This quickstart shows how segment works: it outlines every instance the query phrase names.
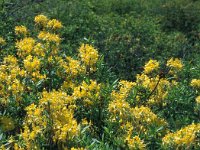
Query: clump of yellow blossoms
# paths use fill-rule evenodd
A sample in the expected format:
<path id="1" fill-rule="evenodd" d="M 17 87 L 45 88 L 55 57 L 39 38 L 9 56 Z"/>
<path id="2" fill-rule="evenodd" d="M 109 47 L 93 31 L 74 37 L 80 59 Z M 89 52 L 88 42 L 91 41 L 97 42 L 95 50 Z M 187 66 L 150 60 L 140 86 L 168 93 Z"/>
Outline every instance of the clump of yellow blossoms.
<path id="1" fill-rule="evenodd" d="M 26 77 L 31 77 L 33 81 L 34 80 L 35 81 L 37 79 L 42 79 L 46 78 L 46 75 L 41 75 L 40 72 L 40 60 L 36 57 L 34 57 L 30 55 L 28 55 L 24 60 L 24 68 L 26 71 Z"/>
<path id="2" fill-rule="evenodd" d="M 199 96 L 197 98 L 196 96 L 196 101 L 200 106 L 200 96 Z"/>
<path id="3" fill-rule="evenodd" d="M 191 84 L 189 84 L 193 87 L 200 88 L 200 79 L 192 79 Z"/>
<path id="4" fill-rule="evenodd" d="M 33 51 L 36 56 L 39 56 L 44 57 L 46 52 L 46 46 L 45 45 L 41 43 L 37 43 L 34 47 Z"/>
<path id="5" fill-rule="evenodd" d="M 0 103 L 2 103 L 6 104 L 10 101 L 10 97 L 14 97 L 17 101 L 20 101 L 21 100 L 21 96 L 24 89 L 24 87 L 20 80 L 20 78 L 24 76 L 24 70 L 19 67 L 18 62 L 16 57 L 9 55 L 6 58 L 5 56 L 2 65 L 0 65 L 0 95 L 1 99 Z"/>
<path id="6" fill-rule="evenodd" d="M 71 76 L 69 77 L 75 77 L 80 74 L 83 73 L 85 73 L 85 66 L 81 65 L 81 62 L 78 60 L 76 60 L 70 57 L 66 57 L 66 61 L 65 61 L 62 59 L 59 61 L 60 67 L 64 68 L 65 73 L 69 76 L 67 77 Z"/>
<path id="7" fill-rule="evenodd" d="M 76 148 L 72 147 L 71 150 L 87 150 L 83 148 Z M 67 148 L 66 150 L 68 150 Z"/>
<path id="8" fill-rule="evenodd" d="M 79 49 L 79 55 L 81 59 L 82 62 L 92 70 L 96 68 L 92 67 L 94 66 L 94 63 L 95 65 L 97 61 L 99 57 L 99 56 L 98 52 L 95 48 L 88 44 L 82 44 L 80 48 Z"/>
<path id="9" fill-rule="evenodd" d="M 145 64 L 144 71 L 145 74 L 151 73 L 153 70 L 157 70 L 159 67 L 159 62 L 156 60 L 154 60 L 150 59 L 148 63 Z"/>
<path id="10" fill-rule="evenodd" d="M 5 45 L 6 43 L 6 42 L 1 36 L 0 38 L 0 45 Z"/>
<path id="11" fill-rule="evenodd" d="M 145 145 L 143 140 L 141 140 L 139 136 L 134 136 L 132 139 L 129 135 L 126 139 L 126 141 L 130 150 L 145 150 L 146 149 L 146 145 Z"/>
<path id="12" fill-rule="evenodd" d="M 62 23 L 59 21 L 55 19 L 51 19 L 53 20 L 49 20 L 47 24 L 47 27 L 53 29 L 58 29 L 62 28 Z"/>
<path id="13" fill-rule="evenodd" d="M 178 147 L 182 149 L 182 148 L 186 148 L 189 149 L 193 147 L 193 148 L 198 145 L 200 141 L 198 137 L 198 136 L 200 133 L 200 123 L 196 124 L 192 124 L 185 127 L 173 133 L 168 133 L 162 140 L 164 148 L 165 147 L 177 148 Z"/>
<path id="14" fill-rule="evenodd" d="M 180 59 L 176 58 L 175 59 L 173 58 L 169 59 L 167 62 L 167 66 L 175 70 L 181 70 L 183 67 L 183 65 Z"/>
<path id="15" fill-rule="evenodd" d="M 114 123 L 118 123 L 120 125 L 116 132 L 119 132 L 119 136 L 123 137 L 127 134 L 130 135 L 133 133 L 148 135 L 150 125 L 151 126 L 166 127 L 167 123 L 162 119 L 160 119 L 157 115 L 152 112 L 150 108 L 144 106 L 138 107 L 131 107 L 131 106 L 127 101 L 127 97 L 128 99 L 131 91 L 137 84 L 133 82 L 123 81 L 121 81 L 119 85 L 120 85 L 119 91 L 113 91 L 111 95 L 112 101 L 109 103 L 108 110 L 110 114 L 110 121 Z M 131 141 L 131 136 L 126 137 Z M 124 131 L 124 135 L 121 135 L 122 131 Z"/>
<path id="16" fill-rule="evenodd" d="M 81 85 L 74 88 L 74 90 L 73 95 L 74 99 L 83 99 L 83 103 L 88 106 L 89 106 L 95 103 L 95 100 L 96 102 L 99 98 L 100 94 L 100 84 L 97 84 L 97 82 L 92 80 L 90 80 L 90 84 L 87 84 L 84 80 Z"/>
<path id="17" fill-rule="evenodd" d="M 33 50 L 34 47 L 36 42 L 33 38 L 29 37 L 22 39 L 21 40 L 16 42 L 16 47 L 18 51 L 17 53 L 20 57 L 24 57 L 30 55 Z"/>
<path id="18" fill-rule="evenodd" d="M 57 34 L 51 33 L 45 31 L 41 31 L 38 36 L 38 38 L 44 41 L 53 42 L 57 44 L 59 44 L 61 40 L 59 36 Z"/>
<path id="19" fill-rule="evenodd" d="M 177 80 L 177 75 L 176 73 L 181 70 L 183 66 L 180 60 L 176 58 L 174 59 L 171 58 L 171 59 L 167 61 L 166 67 L 170 68 L 169 72 L 167 72 L 159 71 L 159 63 L 155 60 L 151 60 L 145 65 L 143 73 L 136 76 L 136 85 L 141 87 L 139 88 L 143 89 L 140 91 L 144 90 L 149 93 L 145 100 L 148 100 L 148 105 L 162 104 L 162 102 L 164 106 L 164 99 L 167 97 L 169 89 L 170 89 L 174 86 L 177 85 L 176 78 Z M 142 95 L 145 94 L 137 90 L 138 91 L 136 95 L 136 100 L 138 103 L 142 103 L 141 99 L 145 99 L 146 98 Z M 172 75 L 172 80 L 170 80 L 164 77 L 170 76 L 168 75 Z M 153 71 L 154 69 L 155 73 L 156 74 L 148 74 Z"/>
<path id="20" fill-rule="evenodd" d="M 30 55 L 25 58 L 27 59 L 24 59 L 24 66 L 27 71 L 31 72 L 35 70 L 38 70 L 40 67 L 40 60 L 36 57 L 34 57 L 34 58 Z"/>
<path id="21" fill-rule="evenodd" d="M 28 31 L 26 27 L 21 25 L 22 26 L 16 26 L 15 29 L 15 34 L 18 35 L 25 35 L 29 32 Z"/>
<path id="22" fill-rule="evenodd" d="M 48 18 L 46 16 L 42 15 L 37 15 L 39 16 L 36 16 L 34 20 L 36 24 L 44 26 L 46 26 L 47 22 L 48 22 Z"/>
<path id="23" fill-rule="evenodd" d="M 43 92 L 42 97 L 39 101 L 39 105 L 32 104 L 26 108 L 27 114 L 25 122 L 23 126 L 24 130 L 21 134 L 26 144 L 26 148 L 29 149 L 34 148 L 32 147 L 37 147 L 37 142 L 39 142 L 40 138 L 46 139 L 51 138 L 55 142 L 59 142 L 64 143 L 68 141 L 68 140 L 72 140 L 75 136 L 77 136 L 79 131 L 79 127 L 76 120 L 75 120 L 73 115 L 75 107 L 73 98 L 65 93 L 60 91 L 53 91 L 49 93 L 47 92 Z M 47 135 L 45 135 L 46 131 L 51 133 L 48 138 Z"/>

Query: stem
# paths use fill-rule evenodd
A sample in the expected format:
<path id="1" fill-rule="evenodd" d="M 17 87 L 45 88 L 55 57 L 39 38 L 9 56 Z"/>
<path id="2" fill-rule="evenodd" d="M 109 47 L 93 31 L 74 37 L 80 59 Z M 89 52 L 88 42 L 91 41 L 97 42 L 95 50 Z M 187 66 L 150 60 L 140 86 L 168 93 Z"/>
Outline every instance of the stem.
<path id="1" fill-rule="evenodd" d="M 155 91 L 157 88 L 161 79 L 161 77 L 159 77 L 159 79 L 156 85 L 150 94 L 148 95 L 147 100 L 149 100 L 149 99 Z"/>

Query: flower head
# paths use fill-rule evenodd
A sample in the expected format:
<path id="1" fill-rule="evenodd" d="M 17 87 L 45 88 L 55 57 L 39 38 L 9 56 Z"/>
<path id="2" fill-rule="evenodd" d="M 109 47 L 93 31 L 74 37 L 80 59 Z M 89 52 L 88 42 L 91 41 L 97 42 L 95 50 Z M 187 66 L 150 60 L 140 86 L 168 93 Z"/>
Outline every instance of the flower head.
<path id="1" fill-rule="evenodd" d="M 191 84 L 189 84 L 193 87 L 200 88 L 200 79 L 192 79 Z"/>
<path id="2" fill-rule="evenodd" d="M 149 62 L 145 64 L 144 71 L 146 74 L 147 74 L 153 71 L 154 70 L 158 69 L 159 67 L 159 62 L 155 60 L 151 60 L 153 59 L 149 60 Z"/>
<path id="3" fill-rule="evenodd" d="M 79 56 L 80 56 L 82 61 L 88 66 L 90 66 L 94 65 L 97 61 L 99 57 L 98 51 L 93 47 L 91 45 L 87 44 L 82 44 L 80 48 L 79 49 Z"/>
<path id="4" fill-rule="evenodd" d="M 41 25 L 44 27 L 45 27 L 48 21 L 48 18 L 46 16 L 42 15 L 37 15 L 34 20 L 36 24 Z"/>
<path id="5" fill-rule="evenodd" d="M 53 20 L 48 21 L 47 26 L 48 28 L 57 29 L 63 28 L 62 27 L 62 23 L 59 21 L 55 19 L 51 19 Z"/>
<path id="6" fill-rule="evenodd" d="M 16 26 L 15 29 L 15 34 L 18 35 L 26 35 L 27 33 L 28 32 L 26 27 L 21 25 L 22 26 Z"/>
<path id="7" fill-rule="evenodd" d="M 183 65 L 180 59 L 176 58 L 175 59 L 173 58 L 169 59 L 167 62 L 167 66 L 174 69 L 179 70 L 181 70 L 183 67 Z"/>

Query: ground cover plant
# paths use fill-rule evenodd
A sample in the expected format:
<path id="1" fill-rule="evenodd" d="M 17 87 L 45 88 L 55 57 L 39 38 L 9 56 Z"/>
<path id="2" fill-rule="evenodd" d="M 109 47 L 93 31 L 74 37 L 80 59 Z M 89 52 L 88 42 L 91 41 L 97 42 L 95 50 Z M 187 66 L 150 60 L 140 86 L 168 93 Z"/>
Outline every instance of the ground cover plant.
<path id="1" fill-rule="evenodd" d="M 107 150 L 114 149 L 200 149 L 200 58 L 199 23 L 200 18 L 197 12 L 200 5 L 198 1 L 189 1 L 178 0 L 162 1 L 154 0 L 150 1 L 128 0 L 121 1 L 115 0 L 110 0 L 103 2 L 92 0 L 75 1 L 31 0 L 21 1 L 6 0 L 0 2 L 1 6 L 0 39 L 0 149 L 28 150 L 33 149 L 83 149 L 98 149 Z"/>

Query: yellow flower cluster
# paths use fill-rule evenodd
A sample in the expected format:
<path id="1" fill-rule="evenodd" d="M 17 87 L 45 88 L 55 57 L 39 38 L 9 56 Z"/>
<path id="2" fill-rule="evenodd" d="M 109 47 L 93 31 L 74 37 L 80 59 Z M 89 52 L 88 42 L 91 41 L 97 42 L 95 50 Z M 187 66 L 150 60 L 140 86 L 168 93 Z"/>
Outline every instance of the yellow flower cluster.
<path id="1" fill-rule="evenodd" d="M 130 118 L 131 113 L 131 109 L 129 103 L 124 100 L 120 99 L 117 99 L 111 102 L 110 103 L 108 109 L 111 115 L 110 116 L 111 121 L 114 122 L 120 122 L 120 123 L 128 121 Z"/>
<path id="2" fill-rule="evenodd" d="M 21 39 L 21 40 L 16 42 L 16 47 L 18 51 L 17 53 L 19 56 L 23 58 L 24 57 L 31 54 L 33 50 L 35 43 L 36 43 L 34 39 L 29 37 L 25 37 L 27 38 Z"/>
<path id="3" fill-rule="evenodd" d="M 135 82 L 131 82 L 123 80 L 122 79 L 119 83 L 120 88 L 118 92 L 114 91 L 113 91 L 111 95 L 112 95 L 112 98 L 116 100 L 117 99 L 122 99 L 120 100 L 126 99 L 129 94 L 131 89 L 135 86 L 136 86 L 136 83 Z"/>
<path id="4" fill-rule="evenodd" d="M 72 147 L 71 150 L 87 150 L 83 148 L 76 148 Z M 68 150 L 67 148 L 66 150 Z"/>
<path id="5" fill-rule="evenodd" d="M 51 19 L 53 20 L 49 20 L 47 24 L 47 27 L 53 29 L 58 29 L 62 28 L 62 23 L 59 21 L 55 19 Z"/>
<path id="6" fill-rule="evenodd" d="M 88 106 L 92 105 L 92 103 L 93 105 L 95 101 L 98 101 L 100 94 L 100 84 L 97 84 L 97 82 L 93 80 L 90 80 L 90 84 L 87 84 L 84 80 L 81 85 L 74 88 L 74 90 L 73 95 L 74 99 L 83 99 L 84 104 Z"/>
<path id="7" fill-rule="evenodd" d="M 75 77 L 80 74 L 83 73 L 85 73 L 85 68 L 82 64 L 81 66 L 81 62 L 78 60 L 76 60 L 70 57 L 66 57 L 67 62 L 66 62 L 63 60 L 62 60 L 59 62 L 61 67 L 64 68 L 65 71 L 67 75 L 71 77 Z"/>
<path id="8" fill-rule="evenodd" d="M 200 141 L 198 137 L 198 136 L 200 133 L 200 123 L 196 124 L 192 124 L 185 127 L 173 133 L 168 133 L 162 140 L 164 148 L 165 147 L 170 147 L 175 148 L 179 147 L 181 149 L 185 147 L 187 147 L 187 149 L 193 148 L 198 145 Z"/>
<path id="9" fill-rule="evenodd" d="M 135 133 L 139 135 L 144 135 L 148 136 L 150 129 L 151 126 L 158 127 L 164 127 L 164 128 L 168 125 L 164 119 L 160 119 L 157 115 L 152 112 L 150 108 L 142 106 L 140 107 L 131 107 L 128 102 L 124 100 L 118 99 L 115 100 L 110 102 L 108 109 L 108 110 L 110 114 L 110 122 L 119 124 L 119 128 L 115 132 L 119 133 L 119 137 L 123 139 L 125 135 L 126 139 L 124 142 L 127 142 L 130 149 L 134 149 L 134 146 L 139 146 L 139 147 L 144 149 L 145 146 L 141 140 L 135 137 L 132 138 L 132 134 Z M 163 129 L 160 134 L 160 136 L 164 129 Z M 132 143 L 135 142 L 137 143 Z"/>
<path id="10" fill-rule="evenodd" d="M 36 16 L 34 20 L 36 24 L 41 25 L 44 27 L 45 27 L 48 21 L 48 18 L 46 16 L 42 15 L 37 15 L 39 16 Z"/>
<path id="11" fill-rule="evenodd" d="M 6 42 L 1 36 L 0 39 L 0 46 L 3 45 L 7 44 L 6 43 Z"/>
<path id="12" fill-rule="evenodd" d="M 143 140 L 141 140 L 139 136 L 134 136 L 132 139 L 129 135 L 126 139 L 126 141 L 130 150 L 145 150 L 146 149 L 146 145 L 144 144 Z"/>
<path id="13" fill-rule="evenodd" d="M 169 82 L 167 79 L 163 78 L 160 79 L 160 76 L 158 75 L 155 77 L 150 77 L 144 74 L 139 75 L 139 73 L 136 77 L 136 81 L 137 85 L 141 85 L 143 87 L 147 89 L 151 92 L 153 92 L 151 96 L 150 98 L 149 96 L 148 103 L 151 104 L 161 104 L 168 93 L 168 89 L 174 85 L 174 82 Z M 140 101 L 140 97 L 138 94 L 137 99 L 137 101 Z"/>
<path id="14" fill-rule="evenodd" d="M 172 58 L 167 61 L 167 65 L 165 65 L 173 69 L 178 71 L 182 69 L 183 67 L 183 65 L 180 59 L 176 58 L 174 58 L 176 59 Z"/>
<path id="15" fill-rule="evenodd" d="M 37 43 L 34 47 L 33 52 L 34 50 L 34 55 L 44 57 L 45 56 L 45 52 L 46 48 L 45 45 L 41 44 L 42 43 Z"/>
<path id="16" fill-rule="evenodd" d="M 42 15 L 38 15 L 37 17 L 36 15 L 34 22 L 35 20 L 36 25 L 38 25 L 44 28 L 47 28 L 45 27 L 56 30 L 62 28 L 63 27 L 61 22 L 55 19 L 49 20 L 46 16 Z"/>
<path id="17" fill-rule="evenodd" d="M 197 104 L 199 104 L 200 106 L 200 96 L 199 96 L 195 98 L 197 99 L 196 100 Z"/>
<path id="18" fill-rule="evenodd" d="M 21 25 L 22 26 L 16 26 L 15 29 L 15 34 L 18 35 L 24 35 L 25 36 L 28 32 L 27 28 L 26 27 Z"/>
<path id="19" fill-rule="evenodd" d="M 53 138 L 54 143 L 59 142 L 64 143 L 68 141 L 68 140 L 72 140 L 75 136 L 77 136 L 79 131 L 79 127 L 76 120 L 74 118 L 74 109 L 75 107 L 73 98 L 65 93 L 60 91 L 53 91 L 49 93 L 47 92 L 43 92 L 43 95 L 39 102 L 38 106 L 34 104 L 32 104 L 26 108 L 27 114 L 25 122 L 23 126 L 24 130 L 21 134 L 26 144 L 25 144 L 27 149 L 31 149 L 36 146 L 37 146 L 37 141 L 38 143 L 41 138 Z M 45 132 L 48 132 L 53 133 L 49 136 L 51 137 L 46 137 Z"/>
<path id="20" fill-rule="evenodd" d="M 31 55 L 28 55 L 24 60 L 24 68 L 29 72 L 34 72 L 32 71 L 40 69 L 40 60 L 36 57 L 33 58 Z"/>
<path id="21" fill-rule="evenodd" d="M 136 82 L 137 86 L 143 87 L 146 91 L 149 91 L 149 96 L 147 97 L 148 103 L 149 105 L 162 104 L 164 105 L 164 99 L 167 97 L 169 89 L 174 86 L 178 84 L 177 83 L 175 79 L 177 79 L 177 74 L 176 74 L 181 68 L 182 70 L 183 65 L 179 59 L 175 58 L 176 59 L 170 58 L 172 59 L 168 60 L 166 66 L 170 68 L 169 74 L 167 71 L 163 76 L 159 71 L 158 69 L 159 67 L 159 63 L 155 60 L 151 60 L 146 64 L 144 68 L 144 72 L 142 74 L 138 74 L 136 77 Z M 138 92 L 136 98 L 137 101 L 140 102 L 142 98 L 144 93 L 139 91 Z M 172 80 L 170 80 L 166 78 L 163 77 L 171 74 L 172 72 L 173 74 Z M 149 73 L 153 71 L 154 69 L 156 74 L 157 72 L 157 75 L 150 75 Z"/>
<path id="22" fill-rule="evenodd" d="M 142 140 L 139 139 L 139 135 L 140 136 L 148 138 L 151 131 L 151 127 L 155 127 L 161 129 L 157 135 L 157 137 L 161 137 L 167 132 L 166 128 L 168 124 L 164 119 L 160 118 L 152 111 L 150 107 L 160 106 L 165 104 L 165 99 L 168 95 L 168 91 L 174 86 L 177 85 L 176 78 L 170 80 L 167 78 L 161 77 L 159 72 L 159 63 L 151 59 L 146 65 L 143 73 L 136 76 L 136 81 L 134 82 L 124 81 L 120 81 L 119 84 L 118 90 L 113 91 L 111 94 L 111 101 L 108 106 L 108 110 L 110 114 L 110 121 L 116 125 L 117 123 L 119 126 L 115 131 L 119 134 L 119 138 L 126 139 L 127 144 L 130 149 L 138 149 L 134 145 L 135 139 L 138 143 L 141 149 L 145 149 L 145 145 Z M 155 74 L 148 74 L 155 70 Z M 138 135 L 137 139 L 132 135 Z M 172 74 L 175 76 L 177 74 Z"/>
<path id="23" fill-rule="evenodd" d="M 82 62 L 87 66 L 91 68 L 91 70 L 95 69 L 93 66 L 95 65 L 99 57 L 98 51 L 90 45 L 88 44 L 82 44 L 80 48 L 79 49 L 79 55 L 81 59 Z"/>
<path id="24" fill-rule="evenodd" d="M 200 79 L 192 79 L 191 84 L 189 84 L 193 87 L 200 88 Z"/>
<path id="25" fill-rule="evenodd" d="M 144 69 L 144 73 L 147 74 L 151 73 L 153 70 L 157 70 L 159 67 L 159 62 L 156 60 L 154 60 L 150 59 L 148 63 L 145 64 Z"/>
<path id="26" fill-rule="evenodd" d="M 13 56 L 9 55 L 10 56 L 4 57 L 3 65 L 0 65 L 0 95 L 1 99 L 0 103 L 8 104 L 7 103 L 9 100 L 10 95 L 11 96 L 14 96 L 17 101 L 20 101 L 21 99 L 21 95 L 24 89 L 23 85 L 20 80 L 20 76 L 21 78 L 24 74 L 24 70 L 19 67 L 17 60 L 17 58 Z"/>
<path id="27" fill-rule="evenodd" d="M 55 42 L 53 43 L 59 44 L 61 40 L 59 36 L 57 34 L 51 33 L 45 31 L 41 31 L 38 36 L 38 38 L 44 41 L 51 42 Z"/>
<path id="28" fill-rule="evenodd" d="M 141 106 L 142 107 L 138 107 L 132 108 L 132 111 L 134 119 L 135 126 L 136 128 L 139 127 L 139 129 L 143 132 L 147 132 L 145 131 L 149 128 L 147 127 L 153 125 L 162 126 L 166 126 L 167 124 L 165 120 L 160 118 L 155 114 L 151 111 L 151 109 L 147 107 Z M 140 126 L 137 125 L 141 124 L 140 125 Z"/>
<path id="29" fill-rule="evenodd" d="M 26 77 L 31 77 L 33 81 L 36 81 L 38 79 L 45 79 L 46 77 L 46 75 L 41 75 L 40 70 L 40 60 L 36 57 L 34 57 L 30 55 L 29 55 L 24 59 L 23 63 L 24 61 L 24 68 L 26 71 Z"/>

